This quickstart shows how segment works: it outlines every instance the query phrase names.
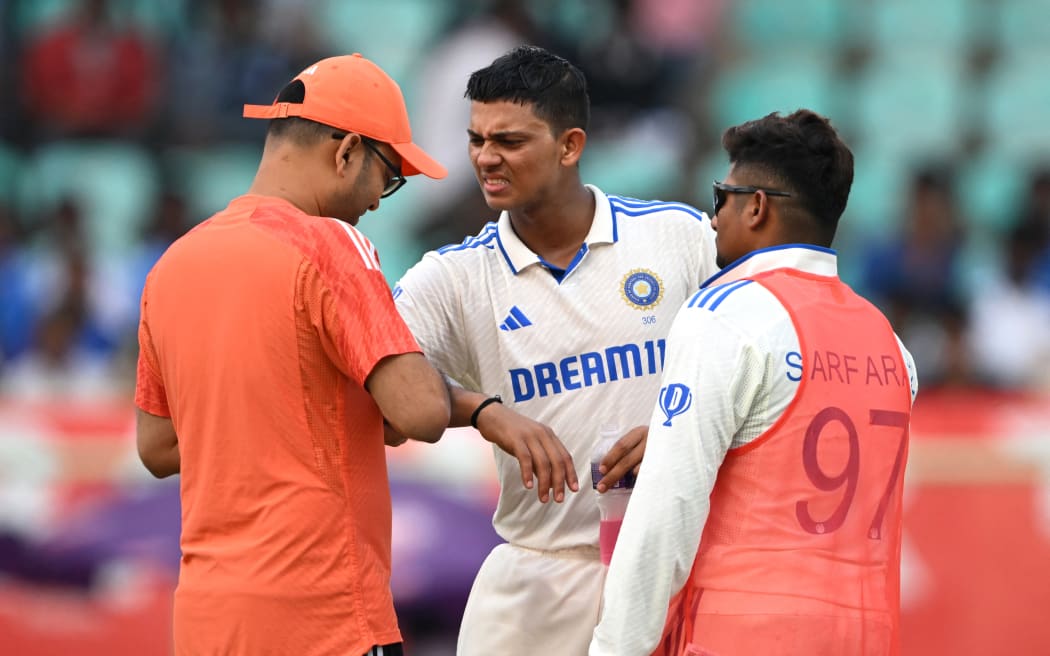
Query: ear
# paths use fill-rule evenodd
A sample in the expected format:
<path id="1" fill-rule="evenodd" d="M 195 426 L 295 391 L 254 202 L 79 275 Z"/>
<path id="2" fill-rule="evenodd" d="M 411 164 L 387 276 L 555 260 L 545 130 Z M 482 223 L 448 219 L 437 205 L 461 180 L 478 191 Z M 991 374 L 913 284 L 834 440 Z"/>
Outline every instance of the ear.
<path id="1" fill-rule="evenodd" d="M 586 144 L 587 136 L 585 131 L 580 128 L 570 128 L 564 132 L 560 140 L 561 154 L 560 162 L 565 166 L 574 166 L 578 163 Z"/>
<path id="2" fill-rule="evenodd" d="M 346 174 L 346 172 L 349 167 L 352 153 L 361 143 L 361 136 L 355 133 L 348 133 L 338 144 L 334 154 L 334 162 L 337 174 L 341 176 Z"/>
<path id="3" fill-rule="evenodd" d="M 752 230 L 760 230 L 766 227 L 771 218 L 772 206 L 766 193 L 762 191 L 756 191 L 751 195 L 746 209 L 745 220 L 747 226 Z"/>

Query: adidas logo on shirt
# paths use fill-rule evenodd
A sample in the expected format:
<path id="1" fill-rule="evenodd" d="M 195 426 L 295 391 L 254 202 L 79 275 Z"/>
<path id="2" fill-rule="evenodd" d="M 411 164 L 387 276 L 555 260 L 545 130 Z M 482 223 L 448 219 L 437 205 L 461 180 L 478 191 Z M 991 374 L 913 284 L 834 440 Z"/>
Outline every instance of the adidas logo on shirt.
<path id="1" fill-rule="evenodd" d="M 513 306 L 510 310 L 508 315 L 499 326 L 500 330 L 505 331 L 513 331 L 533 324 L 517 306 Z"/>

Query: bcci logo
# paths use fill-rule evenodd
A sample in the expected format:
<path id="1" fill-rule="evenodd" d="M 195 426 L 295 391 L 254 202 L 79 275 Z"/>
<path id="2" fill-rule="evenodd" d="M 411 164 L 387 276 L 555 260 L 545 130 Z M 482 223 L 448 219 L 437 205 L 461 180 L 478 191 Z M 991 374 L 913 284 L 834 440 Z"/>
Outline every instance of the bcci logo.
<path id="1" fill-rule="evenodd" d="M 647 310 L 653 308 L 661 301 L 663 293 L 662 282 L 655 273 L 647 269 L 634 269 L 627 274 L 622 281 L 622 287 L 621 292 L 624 299 L 628 304 L 639 310 Z"/>
<path id="2" fill-rule="evenodd" d="M 662 388 L 659 395 L 659 407 L 666 417 L 666 421 L 662 423 L 665 426 L 670 426 L 673 418 L 684 413 L 691 407 L 692 401 L 692 394 L 689 388 L 683 384 L 673 383 Z"/>

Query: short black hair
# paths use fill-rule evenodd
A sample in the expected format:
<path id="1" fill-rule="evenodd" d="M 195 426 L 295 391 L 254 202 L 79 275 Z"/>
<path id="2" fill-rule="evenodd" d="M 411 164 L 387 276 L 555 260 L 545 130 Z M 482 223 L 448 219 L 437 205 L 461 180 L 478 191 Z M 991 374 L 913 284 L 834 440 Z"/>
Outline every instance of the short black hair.
<path id="1" fill-rule="evenodd" d="M 333 131 L 332 127 L 312 120 L 295 117 L 270 119 L 267 130 L 267 138 L 273 138 L 288 139 L 299 145 L 311 145 L 323 139 L 329 139 Z M 305 85 L 297 78 L 284 87 L 278 95 L 274 102 L 302 103 L 305 97 Z"/>
<path id="2" fill-rule="evenodd" d="M 820 238 L 830 245 L 835 233 L 839 219 L 846 206 L 854 175 L 853 154 L 827 118 L 810 110 L 800 109 L 786 116 L 773 112 L 762 118 L 728 128 L 723 134 L 722 143 L 732 165 L 744 167 L 768 178 L 767 182 L 798 195 L 798 204 L 814 222 Z"/>
<path id="3" fill-rule="evenodd" d="M 590 116 L 590 103 L 585 76 L 578 68 L 565 59 L 538 46 L 524 45 L 516 48 L 497 58 L 488 66 L 472 73 L 468 81 L 465 97 L 478 102 L 509 101 L 524 105 L 531 105 L 536 115 L 550 125 L 555 135 L 572 128 L 587 129 Z"/>

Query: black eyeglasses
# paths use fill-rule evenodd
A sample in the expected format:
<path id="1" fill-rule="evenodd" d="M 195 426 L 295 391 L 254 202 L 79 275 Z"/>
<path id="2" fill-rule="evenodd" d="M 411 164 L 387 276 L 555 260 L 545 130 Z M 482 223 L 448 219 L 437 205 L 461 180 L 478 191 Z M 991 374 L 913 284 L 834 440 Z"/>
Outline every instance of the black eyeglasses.
<path id="1" fill-rule="evenodd" d="M 725 203 L 729 193 L 753 193 L 759 191 L 763 192 L 770 196 L 775 196 L 790 197 L 794 195 L 790 192 L 769 189 L 761 187 L 730 185 L 717 181 L 713 181 L 713 215 L 717 216 L 718 212 Z"/>
<path id="2" fill-rule="evenodd" d="M 390 196 L 400 189 L 407 181 L 403 175 L 399 167 L 397 167 L 387 158 L 382 153 L 378 148 L 375 141 L 362 136 L 362 143 L 380 158 L 393 175 L 388 180 L 385 187 L 381 193 L 379 198 L 385 198 Z M 332 133 L 332 139 L 341 140 L 346 137 L 346 133 Z"/>

